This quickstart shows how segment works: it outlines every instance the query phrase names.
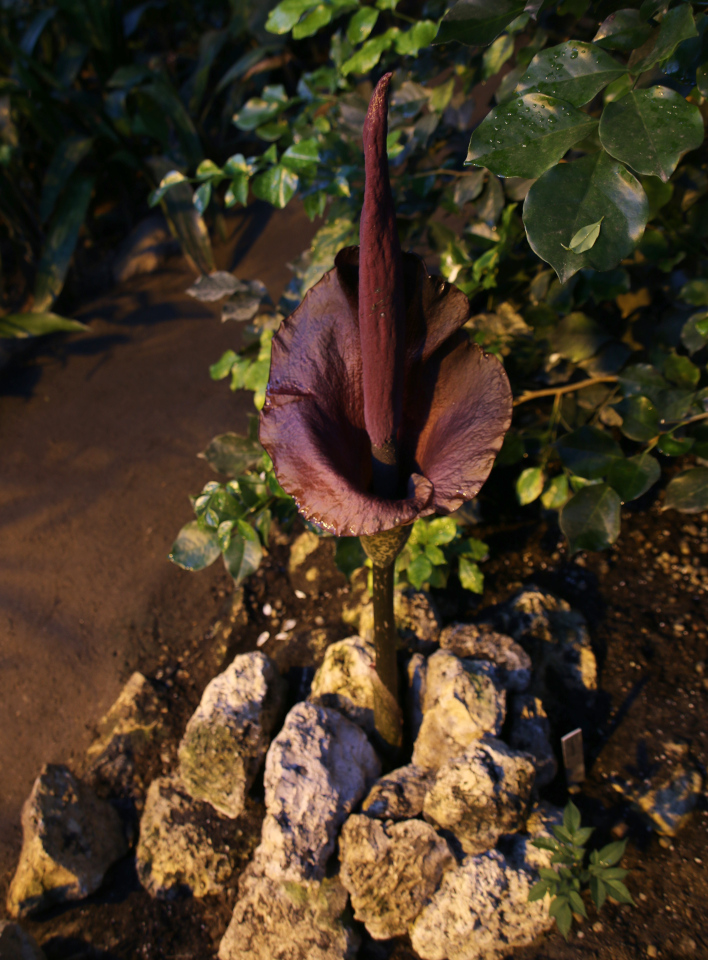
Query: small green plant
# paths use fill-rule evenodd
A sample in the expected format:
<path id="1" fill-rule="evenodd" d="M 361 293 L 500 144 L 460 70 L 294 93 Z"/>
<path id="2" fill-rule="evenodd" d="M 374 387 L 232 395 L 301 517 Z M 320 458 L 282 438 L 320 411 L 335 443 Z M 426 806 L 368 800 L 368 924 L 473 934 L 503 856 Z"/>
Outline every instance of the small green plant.
<path id="1" fill-rule="evenodd" d="M 533 841 L 533 846 L 553 853 L 551 862 L 559 868 L 540 868 L 539 873 L 541 878 L 530 890 L 528 900 L 532 902 L 543 899 L 547 893 L 552 897 L 549 911 L 562 935 L 567 938 L 572 926 L 574 913 L 587 918 L 587 914 L 581 891 L 589 886 L 591 896 L 598 911 L 602 908 L 608 896 L 620 903 L 635 905 L 632 896 L 623 881 L 629 870 L 617 866 L 625 852 L 626 840 L 613 842 L 598 850 L 591 851 L 586 865 L 587 852 L 585 847 L 595 828 L 581 826 L 581 814 L 571 800 L 564 809 L 563 826 L 552 826 L 553 838 L 543 838 Z"/>
<path id="2" fill-rule="evenodd" d="M 463 587 L 475 593 L 482 594 L 484 578 L 478 564 L 489 556 L 488 546 L 476 538 L 466 537 L 455 516 L 422 518 L 414 523 L 407 543 L 396 561 L 396 573 L 400 581 L 404 580 L 417 589 L 444 588 L 456 563 L 456 571 Z"/>

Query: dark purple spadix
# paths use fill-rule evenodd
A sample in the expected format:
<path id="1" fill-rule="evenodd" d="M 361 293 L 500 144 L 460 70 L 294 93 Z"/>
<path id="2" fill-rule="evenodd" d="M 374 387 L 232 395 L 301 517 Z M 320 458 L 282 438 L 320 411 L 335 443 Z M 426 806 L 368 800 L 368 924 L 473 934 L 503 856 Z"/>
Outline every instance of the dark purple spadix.
<path id="1" fill-rule="evenodd" d="M 365 192 L 360 224 L 359 293 L 358 315 L 362 355 L 362 377 L 365 423 L 375 456 L 382 456 L 388 462 L 394 454 L 401 417 L 405 328 L 405 305 L 403 283 L 403 261 L 397 230 L 394 204 L 390 185 L 386 144 L 389 89 L 392 74 L 388 73 L 380 80 L 372 96 L 363 130 L 363 140 L 365 163 Z"/>

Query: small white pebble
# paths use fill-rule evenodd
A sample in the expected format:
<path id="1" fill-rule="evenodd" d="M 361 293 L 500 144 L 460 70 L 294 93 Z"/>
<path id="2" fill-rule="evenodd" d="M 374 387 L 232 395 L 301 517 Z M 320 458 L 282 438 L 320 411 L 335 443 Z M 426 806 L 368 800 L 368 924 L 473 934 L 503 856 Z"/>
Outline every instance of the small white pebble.
<path id="1" fill-rule="evenodd" d="M 288 633 L 283 632 L 279 632 L 275 637 L 274 639 L 277 640 L 285 640 L 289 637 Z"/>
<path id="2" fill-rule="evenodd" d="M 579 931 L 577 934 L 577 938 L 579 939 L 583 939 L 585 935 L 583 931 Z"/>
<path id="3" fill-rule="evenodd" d="M 598 933 L 602 932 L 603 928 L 603 924 L 599 921 L 594 924 L 592 928 L 593 932 Z"/>
<path id="4" fill-rule="evenodd" d="M 292 631 L 295 627 L 298 622 L 294 619 L 287 619 L 283 625 L 283 631 L 286 632 Z"/>
<path id="5" fill-rule="evenodd" d="M 270 603 L 266 603 L 262 608 L 262 612 L 264 616 L 269 617 L 272 615 L 273 609 Z"/>
<path id="6" fill-rule="evenodd" d="M 315 624 L 320 627 L 324 625 L 325 622 L 323 617 L 317 615 L 314 619 Z"/>
<path id="7" fill-rule="evenodd" d="M 658 951 L 655 946 L 650 944 L 647 948 L 646 952 L 648 957 L 654 958 L 658 957 Z"/>
<path id="8" fill-rule="evenodd" d="M 697 864 L 702 864 L 702 862 L 703 862 L 701 858 L 696 857 L 694 859 Z"/>
<path id="9" fill-rule="evenodd" d="M 256 641 L 257 647 L 262 647 L 268 640 L 270 636 L 269 631 L 263 631 L 259 636 Z"/>
<path id="10" fill-rule="evenodd" d="M 295 590 L 295 596 L 299 599 L 301 600 L 306 599 L 306 595 L 303 591 L 299 590 Z"/>

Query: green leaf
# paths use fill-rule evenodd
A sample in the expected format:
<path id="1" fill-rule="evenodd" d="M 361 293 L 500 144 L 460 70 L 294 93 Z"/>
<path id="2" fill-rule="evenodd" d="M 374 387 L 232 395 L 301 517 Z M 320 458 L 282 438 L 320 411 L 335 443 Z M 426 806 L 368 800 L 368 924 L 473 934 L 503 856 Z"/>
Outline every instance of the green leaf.
<path id="1" fill-rule="evenodd" d="M 255 196 L 268 202 L 277 208 L 284 208 L 294 195 L 298 186 L 298 176 L 279 163 L 253 179 L 252 184 L 252 189 Z"/>
<path id="2" fill-rule="evenodd" d="M 606 18 L 600 26 L 592 41 L 604 48 L 629 53 L 646 42 L 650 37 L 652 29 L 641 17 L 639 10 L 628 8 L 618 10 Z"/>
<path id="3" fill-rule="evenodd" d="M 282 0 L 270 13 L 265 25 L 266 30 L 275 34 L 284 34 L 290 32 L 305 11 L 316 5 L 316 0 Z"/>
<path id="4" fill-rule="evenodd" d="M 534 884 L 529 891 L 528 902 L 534 902 L 543 899 L 549 891 L 551 887 L 551 883 L 546 880 L 541 880 Z"/>
<path id="5" fill-rule="evenodd" d="M 397 28 L 392 28 L 383 34 L 366 41 L 358 51 L 341 65 L 340 71 L 344 77 L 351 73 L 358 74 L 367 73 L 375 67 L 384 52 L 391 47 L 398 33 Z"/>
<path id="6" fill-rule="evenodd" d="M 606 105 L 601 116 L 599 134 L 603 146 L 611 156 L 626 163 L 640 174 L 659 176 L 663 182 L 669 179 L 683 154 L 700 146 L 703 141 L 704 129 L 701 113 L 697 106 L 690 104 L 678 93 L 666 87 L 655 86 L 648 89 L 634 90 L 620 99 Z"/>
<path id="7" fill-rule="evenodd" d="M 425 554 L 421 553 L 415 559 L 406 569 L 406 574 L 410 582 L 416 589 L 420 589 L 429 578 L 433 570 L 432 564 Z"/>
<path id="8" fill-rule="evenodd" d="M 602 880 L 596 876 L 591 876 L 590 881 L 590 887 L 591 895 L 598 910 L 600 910 L 604 904 L 606 899 L 606 887 Z"/>
<path id="9" fill-rule="evenodd" d="M 185 570 L 196 571 L 206 568 L 216 560 L 220 553 L 216 533 L 212 530 L 206 530 L 200 521 L 195 520 L 185 525 L 180 531 L 171 549 L 169 556 L 170 560 Z"/>
<path id="10" fill-rule="evenodd" d="M 329 24 L 334 14 L 332 7 L 324 4 L 319 4 L 299 22 L 292 27 L 292 35 L 295 40 L 313 36 L 323 27 Z"/>
<path id="11" fill-rule="evenodd" d="M 566 830 L 572 835 L 581 827 L 581 815 L 579 810 L 575 804 L 570 800 L 564 809 L 563 820 L 563 824 Z"/>
<path id="12" fill-rule="evenodd" d="M 625 459 L 615 461 L 610 467 L 607 474 L 607 481 L 619 495 L 623 503 L 632 501 L 643 495 L 659 480 L 661 473 L 660 467 L 656 459 L 648 454 L 644 453 Z"/>
<path id="13" fill-rule="evenodd" d="M 442 550 L 434 544 L 430 543 L 425 548 L 425 554 L 433 565 L 442 565 L 447 561 Z"/>
<path id="14" fill-rule="evenodd" d="M 611 336 L 593 319 L 581 312 L 573 312 L 561 320 L 551 337 L 553 350 L 574 363 L 578 363 L 590 359 L 606 344 L 612 340 Z"/>
<path id="15" fill-rule="evenodd" d="M 620 903 L 625 903 L 631 905 L 635 905 L 632 897 L 629 891 L 623 882 L 618 880 L 606 879 L 605 884 L 608 895 Z"/>
<path id="16" fill-rule="evenodd" d="M 674 509 L 687 514 L 699 513 L 708 508 L 708 467 L 696 467 L 688 470 L 673 479 L 668 485 L 662 510 Z"/>
<path id="17" fill-rule="evenodd" d="M 303 205 L 308 218 L 312 221 L 317 217 L 323 217 L 326 207 L 327 195 L 324 190 L 321 190 L 303 197 Z"/>
<path id="18" fill-rule="evenodd" d="M 599 236 L 603 217 L 599 221 L 581 228 L 571 239 L 570 243 L 567 247 L 563 245 L 565 249 L 574 253 L 579 254 L 585 252 L 593 247 Z"/>
<path id="19" fill-rule="evenodd" d="M 251 98 L 239 112 L 233 115 L 232 122 L 240 129 L 244 131 L 252 131 L 274 119 L 280 114 L 287 104 L 274 99 Z"/>
<path id="20" fill-rule="evenodd" d="M 435 37 L 438 27 L 437 23 L 429 20 L 424 20 L 418 22 L 408 30 L 397 33 L 394 40 L 396 52 L 401 55 L 416 56 L 421 49 L 430 45 Z"/>
<path id="21" fill-rule="evenodd" d="M 560 874 L 555 870 L 551 868 L 544 867 L 540 867 L 538 872 L 540 877 L 548 882 L 557 884 L 559 880 Z"/>
<path id="22" fill-rule="evenodd" d="M 595 427 L 586 425 L 560 438 L 555 445 L 564 465 L 580 477 L 591 480 L 602 478 L 612 463 L 623 456 L 621 448 L 610 434 Z"/>
<path id="23" fill-rule="evenodd" d="M 583 901 L 578 892 L 574 890 L 568 892 L 569 904 L 573 912 L 580 915 L 585 918 L 587 918 L 587 912 Z"/>
<path id="24" fill-rule="evenodd" d="M 474 131 L 471 137 L 466 162 L 486 167 L 494 173 L 507 177 L 537 178 L 561 159 L 570 147 L 585 137 L 596 126 L 596 121 L 567 103 L 541 93 L 530 93 L 499 105 L 490 112 Z"/>
<path id="25" fill-rule="evenodd" d="M 366 555 L 358 537 L 342 537 L 337 540 L 335 556 L 335 562 L 338 569 L 349 579 L 357 569 L 363 567 L 366 561 Z"/>
<path id="26" fill-rule="evenodd" d="M 451 542 L 457 534 L 457 525 L 454 519 L 449 517 L 437 517 L 425 522 L 427 542 L 437 545 L 443 545 Z"/>
<path id="27" fill-rule="evenodd" d="M 78 321 L 66 318 L 50 312 L 24 312 L 22 313 L 8 314 L 0 317 L 0 338 L 6 338 L 21 339 L 61 332 L 69 332 L 89 329 L 86 325 Z"/>
<path id="28" fill-rule="evenodd" d="M 38 267 L 34 287 L 34 310 L 39 313 L 46 312 L 61 291 L 88 208 L 94 184 L 93 179 L 75 175 L 68 183 L 55 209 L 47 235 Z"/>
<path id="29" fill-rule="evenodd" d="M 320 158 L 318 144 L 316 138 L 309 138 L 293 144 L 285 150 L 281 158 L 281 164 L 297 173 L 304 172 L 314 172 L 315 165 L 318 163 Z"/>
<path id="30" fill-rule="evenodd" d="M 542 51 L 534 57 L 517 87 L 517 92 L 522 93 L 537 91 L 568 102 L 577 107 L 589 102 L 605 86 L 625 73 L 626 69 L 607 53 L 594 44 L 576 41 L 568 41 Z"/>
<path id="31" fill-rule="evenodd" d="M 378 19 L 379 12 L 376 8 L 370 7 L 363 7 L 357 11 L 350 20 L 347 29 L 347 37 L 349 41 L 353 46 L 362 42 L 367 39 Z"/>
<path id="32" fill-rule="evenodd" d="M 458 562 L 458 577 L 463 588 L 477 594 L 482 594 L 483 590 L 484 576 L 477 563 L 461 555 Z"/>
<path id="33" fill-rule="evenodd" d="M 547 509 L 560 510 L 567 501 L 569 497 L 568 480 L 566 474 L 560 474 L 550 480 L 547 485 L 541 497 L 542 505 Z"/>
<path id="34" fill-rule="evenodd" d="M 630 72 L 636 76 L 665 61 L 673 54 L 676 48 L 682 41 L 698 36 L 690 3 L 681 3 L 665 14 L 658 29 L 643 47 L 636 49 L 630 58 L 629 65 Z"/>
<path id="35" fill-rule="evenodd" d="M 679 294 L 680 299 L 694 306 L 708 306 L 708 280 L 702 279 L 696 279 L 688 282 L 683 285 Z"/>
<path id="36" fill-rule="evenodd" d="M 523 219 L 530 245 L 536 254 L 551 264 L 563 284 L 580 269 L 591 268 L 601 271 L 611 270 L 625 257 L 630 254 L 641 237 L 648 218 L 648 201 L 640 184 L 627 169 L 601 151 L 570 163 L 560 164 L 547 171 L 531 187 L 524 203 Z M 579 254 L 563 248 L 582 226 L 596 222 L 604 217 L 601 234 L 592 248 Z"/>
<path id="37" fill-rule="evenodd" d="M 514 39 L 512 35 L 508 34 L 503 34 L 492 43 L 485 52 L 483 56 L 483 78 L 486 80 L 497 74 L 505 63 L 513 56 L 514 50 Z"/>
<path id="38" fill-rule="evenodd" d="M 233 433 L 225 433 L 217 436 L 212 439 L 204 452 L 200 456 L 208 462 L 212 469 L 219 473 L 232 477 L 238 476 L 256 465 L 259 461 L 263 451 L 259 441 Z"/>
<path id="39" fill-rule="evenodd" d="M 695 353 L 704 347 L 708 342 L 708 311 L 693 315 L 685 324 L 681 333 L 681 339 L 683 344 L 691 354 Z"/>
<path id="40" fill-rule="evenodd" d="M 619 410 L 623 418 L 621 429 L 624 435 L 633 440 L 640 442 L 647 442 L 653 439 L 660 433 L 659 414 L 654 404 L 646 396 L 637 395 L 626 398 L 619 406 Z"/>
<path id="41" fill-rule="evenodd" d="M 436 44 L 458 41 L 471 46 L 485 46 L 495 40 L 512 21 L 523 12 L 526 4 L 524 0 L 460 0 L 445 14 L 435 39 Z"/>
<path id="42" fill-rule="evenodd" d="M 258 535 L 246 521 L 238 520 L 232 531 L 230 545 L 223 555 L 225 567 L 234 580 L 236 586 L 240 585 L 245 579 L 257 570 L 260 565 L 263 553 Z"/>
<path id="43" fill-rule="evenodd" d="M 525 505 L 530 503 L 537 499 L 542 493 L 544 484 L 544 475 L 543 470 L 539 467 L 532 467 L 524 470 L 519 476 L 516 483 L 516 492 L 520 504 Z"/>
<path id="44" fill-rule="evenodd" d="M 161 180 L 157 189 L 153 191 L 149 196 L 148 201 L 150 207 L 156 206 L 170 189 L 177 184 L 185 182 L 186 180 L 185 176 L 178 171 L 174 170 L 166 174 Z"/>
<path id="45" fill-rule="evenodd" d="M 193 202 L 195 207 L 200 215 L 204 213 L 210 201 L 212 192 L 212 183 L 209 181 L 201 184 L 194 193 Z"/>
<path id="46" fill-rule="evenodd" d="M 574 495 L 563 508 L 560 515 L 560 526 L 569 543 L 570 552 L 574 553 L 583 550 L 602 550 L 616 541 L 620 531 L 620 498 L 612 488 L 605 484 L 595 484 L 583 488 Z"/>
<path id="47" fill-rule="evenodd" d="M 665 361 L 663 371 L 666 378 L 679 386 L 689 388 L 695 388 L 700 380 L 700 369 L 686 357 L 678 354 L 670 354 Z"/>
<path id="48" fill-rule="evenodd" d="M 703 97 L 708 97 L 708 63 L 705 63 L 697 68 L 696 77 L 696 86 Z"/>
<path id="49" fill-rule="evenodd" d="M 225 175 L 223 170 L 219 167 L 211 159 L 204 159 L 198 166 L 195 175 L 197 180 L 214 180 L 218 183 L 223 179 Z"/>
<path id="50" fill-rule="evenodd" d="M 694 438 L 690 437 L 677 438 L 672 433 L 666 433 L 659 437 L 657 445 L 660 452 L 667 456 L 683 456 L 691 450 L 694 444 Z"/>
<path id="51" fill-rule="evenodd" d="M 47 168 L 42 188 L 39 211 L 40 220 L 43 224 L 49 219 L 55 207 L 58 198 L 77 166 L 90 151 L 94 143 L 94 137 L 72 136 L 62 141 L 57 147 Z"/>
<path id="52" fill-rule="evenodd" d="M 227 209 L 239 203 L 246 207 L 248 201 L 249 181 L 248 175 L 244 173 L 238 173 L 233 178 L 229 187 L 226 192 L 224 200 Z"/>
<path id="53" fill-rule="evenodd" d="M 573 838 L 576 846 L 584 846 L 593 834 L 595 828 L 589 827 L 582 828 L 582 827 L 574 831 Z"/>
<path id="54" fill-rule="evenodd" d="M 569 933 L 572 926 L 572 913 L 569 904 L 565 898 L 556 897 L 551 906 L 550 914 L 555 903 L 559 904 L 553 912 L 559 932 L 567 939 Z"/>

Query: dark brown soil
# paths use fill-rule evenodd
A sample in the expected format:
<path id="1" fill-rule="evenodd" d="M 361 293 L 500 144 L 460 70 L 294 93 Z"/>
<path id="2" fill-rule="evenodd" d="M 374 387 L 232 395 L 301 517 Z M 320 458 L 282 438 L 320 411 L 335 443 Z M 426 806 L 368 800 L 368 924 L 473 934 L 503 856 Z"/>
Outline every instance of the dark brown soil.
<path id="1" fill-rule="evenodd" d="M 252 650 L 264 630 L 272 634 L 264 647 L 289 679 L 292 701 L 303 695 L 327 644 L 350 633 L 339 617 L 352 588 L 333 566 L 333 542 L 325 540 L 305 566 L 318 568 L 313 580 L 287 573 L 288 537 L 277 532 L 263 568 L 236 595 L 219 567 L 198 575 L 185 574 L 163 560 L 176 529 L 190 517 L 186 497 L 210 476 L 193 456 L 216 431 L 241 426 L 248 405 L 204 377 L 205 366 L 235 342 L 233 328 L 223 328 L 202 308 L 180 298 L 186 275 L 181 269 L 128 293 L 112 319 L 94 320 L 92 335 L 113 338 L 107 341 L 79 338 L 35 357 L 39 379 L 25 395 L 0 397 L 0 424 L 5 460 L 2 528 L 8 619 L 2 641 L 5 695 L 0 733 L 3 758 L 4 896 L 18 850 L 18 809 L 43 761 L 78 763 L 96 723 L 133 669 L 145 671 L 169 705 L 172 736 L 146 775 L 172 770 L 177 739 L 208 680 L 238 652 Z M 661 511 L 659 500 L 627 513 L 620 541 L 603 554 L 566 558 L 558 531 L 530 508 L 474 531 L 491 546 L 482 601 L 460 591 L 437 597 L 447 619 L 473 617 L 531 581 L 552 590 L 586 614 L 600 666 L 602 691 L 593 714 L 565 717 L 556 738 L 580 722 L 585 736 L 589 774 L 576 801 L 598 844 L 624 834 L 630 839 L 625 862 L 637 907 L 609 905 L 576 928 L 567 943 L 556 933 L 514 955 L 525 960 L 631 960 L 647 956 L 708 959 L 708 812 L 705 802 L 675 840 L 660 840 L 631 810 L 613 785 L 619 778 L 640 780 L 667 763 L 665 741 L 687 741 L 694 761 L 705 770 L 708 760 L 708 623 L 708 515 L 689 518 Z M 235 901 L 235 885 L 221 897 L 154 902 L 140 887 L 130 858 L 125 858 L 93 898 L 27 922 L 50 960 L 213 960 Z M 405 943 L 377 944 L 365 938 L 361 960 L 415 960 Z M 306 244 L 305 226 L 298 221 L 299 238 L 269 226 L 255 245 L 292 244 L 281 262 Z M 240 827 L 252 841 L 262 818 L 262 787 L 258 783 Z M 277 288 L 281 276 L 242 267 L 238 275 L 262 278 Z M 545 794 L 560 805 L 567 799 L 561 775 Z M 285 619 L 297 620 L 292 642 L 274 639 Z M 180 307 L 169 313 L 157 305 L 168 297 Z M 143 302 L 132 315 L 127 303 L 139 293 Z"/>

